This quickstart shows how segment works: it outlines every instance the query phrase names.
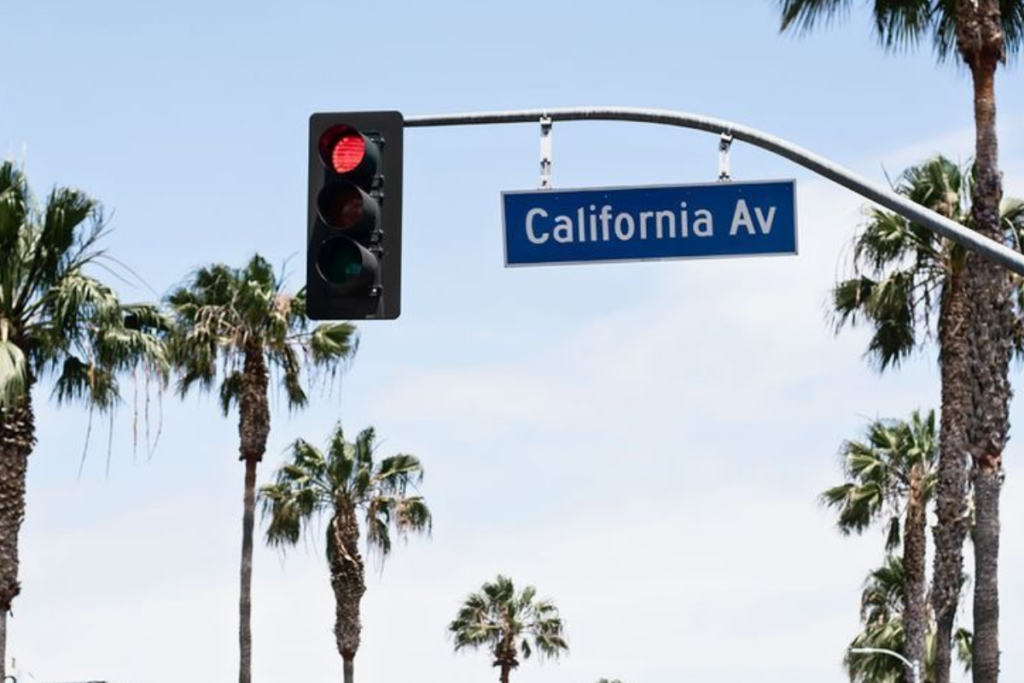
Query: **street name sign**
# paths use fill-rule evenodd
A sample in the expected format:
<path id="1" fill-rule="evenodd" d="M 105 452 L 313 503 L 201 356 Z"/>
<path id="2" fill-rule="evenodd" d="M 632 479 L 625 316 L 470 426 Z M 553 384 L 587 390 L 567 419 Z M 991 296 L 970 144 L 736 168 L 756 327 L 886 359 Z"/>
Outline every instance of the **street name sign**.
<path id="1" fill-rule="evenodd" d="M 506 266 L 746 256 L 797 253 L 795 194 L 795 180 L 751 182 L 722 182 L 694 185 L 502 192 L 505 254 Z"/>

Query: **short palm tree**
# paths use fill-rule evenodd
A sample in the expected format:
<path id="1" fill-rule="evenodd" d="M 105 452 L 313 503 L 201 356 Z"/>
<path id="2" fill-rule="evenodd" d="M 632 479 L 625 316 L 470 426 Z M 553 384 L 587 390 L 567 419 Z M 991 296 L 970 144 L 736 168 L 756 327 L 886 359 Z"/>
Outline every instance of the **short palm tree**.
<path id="1" fill-rule="evenodd" d="M 264 454 L 270 429 L 269 392 L 271 369 L 275 369 L 290 408 L 305 407 L 308 399 L 303 384 L 303 365 L 308 366 L 306 374 L 314 379 L 333 376 L 355 353 L 355 330 L 349 323 L 328 323 L 312 327 L 305 313 L 305 296 L 285 294 L 282 282 L 265 259 L 256 254 L 242 269 L 219 264 L 199 269 L 168 297 L 175 323 L 170 339 L 171 356 L 180 373 L 178 389 L 182 397 L 195 387 L 211 391 L 219 377 L 219 401 L 225 417 L 236 404 L 239 412 L 240 459 L 245 463 L 240 605 L 240 683 L 251 681 L 251 585 L 256 469 Z"/>
<path id="2" fill-rule="evenodd" d="M 360 601 L 365 591 L 364 563 L 359 551 L 361 517 L 369 552 L 379 552 L 382 561 L 391 551 L 391 527 L 403 538 L 410 532 L 429 533 L 432 525 L 431 514 L 422 496 L 413 493 L 423 479 L 423 467 L 415 455 L 399 454 L 375 460 L 374 430 L 370 428 L 361 431 L 354 442 L 346 442 L 340 423 L 334 430 L 325 453 L 300 438 L 292 444 L 290 461 L 277 471 L 274 484 L 263 487 L 260 492 L 265 518 L 269 519 L 266 537 L 271 545 L 286 546 L 295 545 L 316 516 L 328 515 L 326 553 L 336 604 L 335 636 L 343 664 L 345 683 L 354 681 L 354 658 L 361 643 Z"/>
<path id="3" fill-rule="evenodd" d="M 909 660 L 919 662 L 923 660 L 928 618 L 926 607 L 926 509 L 935 484 L 935 465 L 938 451 L 934 411 L 923 417 L 916 410 L 907 421 L 874 421 L 868 427 L 866 441 L 847 441 L 843 447 L 845 483 L 827 490 L 822 496 L 822 501 L 839 512 L 838 526 L 843 533 L 861 532 L 881 517 L 886 517 L 887 532 L 886 550 L 891 551 L 903 545 L 900 575 L 905 583 L 900 592 L 905 604 L 901 607 L 902 625 L 906 632 L 904 654 Z M 910 643 L 916 638 L 916 649 Z"/>
<path id="4" fill-rule="evenodd" d="M 836 285 L 833 294 L 838 327 L 865 322 L 873 331 L 867 352 L 882 370 L 898 364 L 925 342 L 937 336 L 942 393 L 938 472 L 936 487 L 938 525 L 935 530 L 936 553 L 931 596 L 938 621 L 939 670 L 948 672 L 956 607 L 959 598 L 963 540 L 966 534 L 966 457 L 968 450 L 968 419 L 973 389 L 967 367 L 972 341 L 967 332 L 968 291 L 964 281 L 966 258 L 964 249 L 897 215 L 875 208 L 869 210 L 867 223 L 853 245 L 855 276 Z M 973 227 L 975 221 L 970 202 L 972 171 L 940 156 L 903 171 L 895 188 L 896 192 L 957 222 Z M 1006 234 L 1019 235 L 1024 228 L 1024 203 L 1015 198 L 1003 201 L 1001 219 Z M 923 641 L 920 632 L 913 630 L 907 642 L 909 657 L 919 660 Z"/>
<path id="5" fill-rule="evenodd" d="M 37 204 L 21 171 L 8 161 L 0 165 L 0 680 L 5 676 L 6 617 L 19 590 L 18 534 L 24 517 L 27 463 L 36 441 L 36 428 L 31 391 L 44 377 L 53 380 L 53 394 L 58 402 L 80 401 L 95 410 L 114 410 L 120 399 L 118 376 L 140 366 L 160 377 L 165 376 L 167 365 L 163 345 L 158 336 L 167 323 L 154 305 L 123 305 L 114 290 L 89 273 L 115 265 L 98 245 L 105 229 L 99 203 L 77 190 L 58 187 L 50 192 L 43 206 Z"/>
<path id="6" fill-rule="evenodd" d="M 976 539 L 974 545 L 977 571 L 975 588 L 976 682 L 996 683 L 999 669 L 998 622 L 998 505 L 1002 455 L 1009 431 L 1009 365 L 1011 353 L 1005 341 L 1012 336 L 1016 316 L 1011 303 L 1013 284 L 1007 271 L 972 253 L 966 257 L 956 286 L 966 293 L 950 299 L 950 327 L 963 330 L 963 343 L 944 345 L 941 353 L 952 356 L 949 364 L 955 375 L 943 372 L 943 426 L 937 495 L 936 553 L 932 603 L 939 616 L 939 683 L 948 683 L 952 627 L 958 599 L 966 500 L 963 454 L 970 452 L 975 462 Z M 975 127 L 976 180 L 971 193 L 971 227 L 991 239 L 1002 242 L 1006 237 L 1000 219 L 1003 190 L 998 161 L 995 78 L 998 67 L 1024 46 L 1024 0 L 872 0 L 871 5 L 876 34 L 885 49 L 896 50 L 930 39 L 941 62 L 953 58 L 967 66 L 972 78 Z M 782 17 L 782 29 L 807 29 L 847 12 L 851 0 L 776 0 Z M 957 419 L 956 434 L 946 427 L 946 409 L 965 415 Z M 981 389 L 968 399 L 967 381 Z"/>
<path id="7" fill-rule="evenodd" d="M 534 586 L 527 586 L 517 594 L 512 579 L 499 575 L 493 583 L 484 583 L 481 590 L 469 595 L 448 628 L 454 639 L 455 649 L 488 647 L 493 657 L 493 666 L 500 669 L 500 683 L 509 683 L 510 672 L 518 667 L 520 651 L 525 660 L 530 657 L 534 649 L 542 656 L 556 658 L 568 650 L 563 624 L 557 609 L 550 600 L 537 600 Z"/>
<path id="8" fill-rule="evenodd" d="M 898 556 L 888 555 L 883 565 L 870 573 L 864 585 L 861 601 L 861 620 L 864 628 L 851 642 L 844 661 L 851 683 L 911 683 L 912 679 L 899 659 L 887 654 L 875 652 L 854 652 L 850 650 L 865 648 L 875 648 L 899 653 L 905 651 L 905 636 L 903 610 L 905 603 L 904 589 L 906 584 L 902 561 Z M 935 630 L 934 620 L 929 618 L 927 623 L 926 642 L 923 659 L 920 663 L 921 683 L 934 682 Z M 971 632 L 962 628 L 956 631 L 954 637 L 958 658 L 966 671 L 971 669 Z"/>

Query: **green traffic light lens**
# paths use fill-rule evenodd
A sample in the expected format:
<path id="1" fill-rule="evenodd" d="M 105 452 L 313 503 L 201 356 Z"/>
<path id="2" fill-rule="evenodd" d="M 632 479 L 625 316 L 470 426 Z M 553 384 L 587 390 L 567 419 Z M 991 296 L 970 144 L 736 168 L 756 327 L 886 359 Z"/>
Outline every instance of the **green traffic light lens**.
<path id="1" fill-rule="evenodd" d="M 363 271 L 362 255 L 356 244 L 346 240 L 330 240 L 321 250 L 318 264 L 323 275 L 332 284 L 343 285 L 355 280 Z"/>
<path id="2" fill-rule="evenodd" d="M 369 286 L 374 280 L 376 259 L 368 251 L 352 240 L 340 236 L 328 240 L 322 244 L 317 257 L 317 267 L 324 280 L 345 292 L 352 292 Z"/>

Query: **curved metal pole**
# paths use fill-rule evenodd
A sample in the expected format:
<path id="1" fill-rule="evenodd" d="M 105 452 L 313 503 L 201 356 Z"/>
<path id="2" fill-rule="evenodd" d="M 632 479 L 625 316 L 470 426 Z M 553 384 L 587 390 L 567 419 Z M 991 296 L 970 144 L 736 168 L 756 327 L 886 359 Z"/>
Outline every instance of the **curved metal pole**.
<path id="1" fill-rule="evenodd" d="M 553 121 L 612 120 L 652 123 L 700 130 L 718 135 L 724 133 L 788 159 L 867 198 L 924 227 L 963 246 L 1016 273 L 1024 275 L 1024 255 L 1007 247 L 887 189 L 875 186 L 862 177 L 822 157 L 782 139 L 730 121 L 669 110 L 621 107 L 595 107 L 591 108 L 565 108 L 455 114 L 409 117 L 405 119 L 405 127 L 424 127 L 537 122 L 544 116 Z"/>
<path id="2" fill-rule="evenodd" d="M 868 647 L 850 648 L 848 652 L 855 653 L 859 653 L 870 654 L 875 653 L 888 655 L 897 658 L 910 670 L 912 683 L 920 683 L 920 670 L 918 662 L 913 662 L 902 655 L 894 651 L 882 648 Z"/>

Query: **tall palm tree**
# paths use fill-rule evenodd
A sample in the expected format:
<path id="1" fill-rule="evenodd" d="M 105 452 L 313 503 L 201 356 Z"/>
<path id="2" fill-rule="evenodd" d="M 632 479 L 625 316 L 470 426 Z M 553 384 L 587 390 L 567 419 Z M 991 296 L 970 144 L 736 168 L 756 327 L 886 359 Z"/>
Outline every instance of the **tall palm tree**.
<path id="1" fill-rule="evenodd" d="M 968 291 L 965 285 L 966 252 L 961 247 L 900 216 L 878 209 L 870 209 L 866 226 L 853 245 L 855 276 L 835 286 L 833 301 L 837 317 L 837 329 L 848 323 L 866 322 L 874 330 L 867 352 L 882 370 L 898 364 L 926 341 L 937 336 L 942 394 L 938 475 L 936 487 L 938 525 L 934 531 L 936 550 L 931 597 L 938 621 L 938 669 L 941 683 L 947 683 L 954 623 L 962 570 L 962 548 L 967 526 L 966 499 L 966 469 L 967 437 L 973 384 L 966 369 L 971 339 L 967 326 Z M 970 199 L 973 173 L 940 156 L 906 170 L 897 181 L 895 191 L 964 225 L 973 226 L 975 221 Z M 1003 202 L 1002 225 L 1007 234 L 1024 230 L 1024 212 L 1020 200 L 1010 199 Z M 918 631 L 907 641 L 912 654 L 919 654 L 922 642 Z"/>
<path id="2" fill-rule="evenodd" d="M 848 441 L 843 446 L 845 483 L 827 490 L 822 496 L 823 502 L 839 511 L 838 526 L 843 533 L 861 532 L 880 517 L 888 516 L 886 550 L 893 551 L 902 544 L 903 553 L 899 573 L 905 584 L 900 592 L 904 603 L 901 608 L 902 624 L 906 632 L 903 644 L 904 655 L 912 662 L 923 661 L 928 619 L 926 611 L 926 510 L 935 482 L 935 463 L 938 451 L 934 410 L 923 417 L 916 410 L 907 421 L 874 421 L 868 426 L 866 442 Z"/>
<path id="3" fill-rule="evenodd" d="M 355 329 L 348 323 L 321 324 L 311 329 L 305 310 L 305 294 L 291 295 L 284 292 L 282 282 L 265 259 L 257 254 L 240 270 L 219 264 L 199 269 L 167 298 L 176 323 L 169 340 L 173 362 L 181 371 L 178 389 L 183 397 L 194 387 L 209 391 L 220 378 L 219 399 L 225 417 L 235 404 L 239 414 L 240 460 L 245 462 L 240 604 L 240 683 L 251 682 L 251 588 L 256 469 L 264 454 L 270 429 L 269 393 L 270 371 L 274 368 L 290 408 L 305 407 L 307 400 L 302 378 L 304 361 L 313 380 L 332 376 L 355 352 Z"/>
<path id="4" fill-rule="evenodd" d="M 949 358 L 943 373 L 943 428 L 939 470 L 935 568 L 932 601 L 939 618 L 939 683 L 948 683 L 952 624 L 957 605 L 965 528 L 966 473 L 963 453 L 973 456 L 977 514 L 975 616 L 975 682 L 994 683 L 998 680 L 998 503 L 1002 453 L 1008 434 L 1010 340 L 1014 326 L 1010 273 L 971 253 L 966 256 L 954 289 L 964 292 L 948 298 L 947 327 L 965 330 L 960 339 L 943 346 L 941 353 Z M 887 49 L 900 49 L 929 37 L 941 62 L 953 57 L 967 66 L 972 76 L 975 129 L 976 181 L 972 190 L 971 227 L 997 242 L 1004 239 L 1001 223 L 1002 177 L 999 169 L 996 127 L 995 77 L 998 66 L 1024 45 L 1024 0 L 873 0 L 876 35 Z M 846 11 L 852 0 L 777 0 L 782 17 L 782 29 L 812 29 L 819 21 L 832 19 Z M 959 413 L 956 419 L 946 422 L 946 409 Z M 968 381 L 979 388 L 975 395 L 968 394 Z"/>
<path id="5" fill-rule="evenodd" d="M 500 668 L 500 683 L 509 683 L 510 672 L 519 666 L 519 652 L 527 660 L 535 648 L 541 656 L 556 658 L 568 650 L 562 621 L 554 604 L 549 600 L 536 600 L 536 588 L 529 585 L 517 594 L 512 579 L 499 575 L 493 583 L 484 583 L 481 590 L 469 595 L 448 628 L 449 633 L 453 636 L 455 651 L 468 647 L 475 649 L 485 646 L 489 648 L 493 657 L 493 666 Z"/>
<path id="6" fill-rule="evenodd" d="M 100 412 L 114 410 L 120 399 L 118 376 L 140 366 L 162 378 L 168 370 L 163 346 L 157 334 L 167 323 L 154 305 L 123 305 L 114 290 L 89 273 L 115 265 L 99 246 L 105 226 L 98 202 L 78 190 L 58 187 L 51 191 L 42 207 L 38 205 L 23 174 L 9 161 L 0 165 L 0 680 L 5 676 L 6 617 L 19 590 L 18 534 L 25 515 L 26 467 L 37 438 L 31 390 L 44 378 L 53 380 L 53 394 L 59 403 L 79 401 Z"/>
<path id="7" fill-rule="evenodd" d="M 392 546 L 389 528 L 393 527 L 401 538 L 410 532 L 429 533 L 432 523 L 431 514 L 423 498 L 412 493 L 423 480 L 423 466 L 414 455 L 398 454 L 375 461 L 374 429 L 362 430 L 353 443 L 346 442 L 340 423 L 332 433 L 326 454 L 300 438 L 292 445 L 290 462 L 278 469 L 274 484 L 263 487 L 260 492 L 264 514 L 270 520 L 266 536 L 269 544 L 281 546 L 295 545 L 314 519 L 325 513 L 330 516 L 326 539 L 326 552 L 336 603 L 335 637 L 343 663 L 345 683 L 353 683 L 355 656 L 361 641 L 360 601 L 365 591 L 364 564 L 359 551 L 360 521 L 362 517 L 368 551 L 380 552 L 381 561 L 390 553 Z"/>
<path id="8" fill-rule="evenodd" d="M 874 648 L 897 652 L 905 651 L 904 607 L 906 603 L 904 593 L 906 584 L 903 562 L 897 555 L 887 555 L 884 564 L 870 573 L 864 585 L 861 600 L 861 620 L 864 628 L 851 642 L 844 661 L 851 683 L 911 683 L 911 678 L 902 663 L 896 658 L 884 653 L 851 651 L 862 648 Z M 922 676 L 921 683 L 934 682 L 935 622 L 929 617 L 927 624 L 926 642 L 923 659 L 919 661 Z M 966 671 L 971 670 L 971 631 L 960 627 L 954 635 L 958 659 Z"/>

